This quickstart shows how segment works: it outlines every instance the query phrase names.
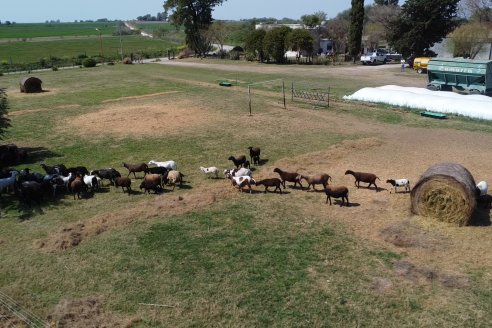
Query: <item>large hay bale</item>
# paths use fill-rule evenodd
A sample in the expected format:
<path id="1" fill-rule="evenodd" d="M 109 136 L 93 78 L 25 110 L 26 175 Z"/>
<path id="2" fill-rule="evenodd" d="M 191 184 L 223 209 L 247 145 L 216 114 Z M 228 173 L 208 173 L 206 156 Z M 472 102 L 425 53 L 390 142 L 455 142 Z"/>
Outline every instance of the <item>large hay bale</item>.
<path id="1" fill-rule="evenodd" d="M 476 207 L 476 185 L 473 177 L 469 171 L 461 165 L 452 163 L 440 163 L 432 166 L 424 173 L 411 192 L 412 212 L 419 215 L 434 218 L 440 221 L 454 223 L 460 226 L 467 225 Z"/>

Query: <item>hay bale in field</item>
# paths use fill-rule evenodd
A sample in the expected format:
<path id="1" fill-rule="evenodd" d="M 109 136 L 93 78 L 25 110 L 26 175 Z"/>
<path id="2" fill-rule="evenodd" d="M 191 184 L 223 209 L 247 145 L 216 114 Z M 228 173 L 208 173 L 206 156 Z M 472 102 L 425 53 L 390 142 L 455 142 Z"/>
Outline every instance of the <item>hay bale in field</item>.
<path id="1" fill-rule="evenodd" d="M 469 171 L 461 165 L 452 163 L 440 163 L 432 166 L 424 173 L 413 189 L 411 193 L 412 212 L 422 216 L 431 217 L 444 222 L 454 223 L 460 226 L 467 225 L 476 207 L 476 185 L 473 177 Z"/>
<path id="2" fill-rule="evenodd" d="M 41 86 L 42 82 L 39 78 L 33 77 L 24 77 L 20 82 L 20 92 L 29 93 L 38 93 L 43 91 Z"/>

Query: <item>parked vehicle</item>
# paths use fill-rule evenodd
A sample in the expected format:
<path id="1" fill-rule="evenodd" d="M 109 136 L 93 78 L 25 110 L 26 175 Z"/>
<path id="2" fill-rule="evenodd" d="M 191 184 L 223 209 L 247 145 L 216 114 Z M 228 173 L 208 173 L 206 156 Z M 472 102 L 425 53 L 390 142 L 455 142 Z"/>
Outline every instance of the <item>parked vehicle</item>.
<path id="1" fill-rule="evenodd" d="M 427 72 L 427 68 L 429 61 L 433 58 L 429 57 L 416 57 L 413 62 L 413 69 L 418 72 L 417 73 L 421 74 Z"/>
<path id="2" fill-rule="evenodd" d="M 492 96 L 492 60 L 475 60 L 459 58 L 432 58 L 428 64 L 428 82 L 427 89 L 435 91 L 452 91 L 454 88 L 460 91 L 466 91 L 471 94 L 479 94 Z"/>
<path id="3" fill-rule="evenodd" d="M 361 61 L 363 65 L 370 64 L 374 64 L 381 63 L 385 64 L 387 61 L 386 54 L 379 52 L 372 52 L 374 53 L 369 53 L 362 56 L 361 55 L 360 61 Z"/>

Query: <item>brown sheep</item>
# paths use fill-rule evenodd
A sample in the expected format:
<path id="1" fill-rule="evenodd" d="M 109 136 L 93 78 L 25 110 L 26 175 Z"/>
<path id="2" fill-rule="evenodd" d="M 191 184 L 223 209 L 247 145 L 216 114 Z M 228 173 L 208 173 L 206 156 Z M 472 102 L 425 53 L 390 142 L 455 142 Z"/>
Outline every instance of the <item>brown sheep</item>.
<path id="1" fill-rule="evenodd" d="M 294 182 L 294 186 L 295 188 L 298 182 L 302 190 L 303 187 L 301 183 L 301 175 L 297 173 L 285 172 L 278 168 L 276 168 L 272 171 L 279 174 L 282 181 L 282 182 L 284 189 L 286 188 L 285 184 L 286 180 L 288 182 Z"/>
<path id="2" fill-rule="evenodd" d="M 332 186 L 328 186 L 325 188 L 325 192 L 327 196 L 327 201 L 326 199 L 325 205 L 329 200 L 330 206 L 332 205 L 331 198 L 331 197 L 336 198 L 341 198 L 342 200 L 342 204 L 341 202 L 340 206 L 343 206 L 346 198 L 347 206 L 347 207 L 351 205 L 349 205 L 348 195 L 349 191 L 347 187 L 343 186 L 338 186 L 336 187 Z"/>
<path id="3" fill-rule="evenodd" d="M 81 191 L 87 192 L 87 187 L 83 180 L 82 176 L 78 175 L 70 184 L 70 190 L 72 191 L 74 199 L 75 201 L 75 194 L 77 194 L 77 198 L 80 199 L 81 199 L 80 193 L 83 192 Z"/>
<path id="4" fill-rule="evenodd" d="M 306 176 L 302 175 L 301 177 L 301 181 L 303 179 L 307 181 L 308 185 L 308 190 L 310 189 L 311 185 L 313 186 L 313 190 L 316 190 L 315 187 L 316 184 L 322 184 L 325 189 L 328 184 L 328 181 L 332 179 L 331 178 L 328 174 L 319 174 L 321 175 L 311 176 Z"/>
<path id="5" fill-rule="evenodd" d="M 369 183 L 368 188 L 373 184 L 375 187 L 377 192 L 379 191 L 375 181 L 376 181 L 376 179 L 380 180 L 375 174 L 369 173 L 360 172 L 356 172 L 349 170 L 345 171 L 345 176 L 349 174 L 354 176 L 355 180 L 354 184 L 358 189 L 360 186 L 360 182 L 362 182 Z"/>
<path id="6" fill-rule="evenodd" d="M 133 172 L 135 180 L 136 178 L 135 172 L 144 172 L 144 178 L 147 173 L 148 167 L 149 166 L 145 163 L 133 164 L 124 163 L 123 161 L 123 166 L 129 170 L 127 177 Z"/>
<path id="7" fill-rule="evenodd" d="M 283 182 L 278 178 L 271 178 L 269 179 L 265 179 L 257 181 L 256 182 L 255 184 L 256 186 L 261 185 L 265 186 L 265 189 L 264 193 L 267 193 L 268 189 L 268 187 L 275 187 L 275 190 L 272 192 L 276 192 L 278 188 L 280 194 L 282 194 L 281 183 Z"/>
<path id="8" fill-rule="evenodd" d="M 259 147 L 248 147 L 248 148 L 250 152 L 250 159 L 253 164 L 258 165 L 260 164 L 260 155 L 261 151 Z"/>
<path id="9" fill-rule="evenodd" d="M 117 187 L 121 187 L 123 192 L 125 191 L 124 188 L 127 188 L 127 191 L 129 195 L 131 191 L 131 179 L 127 177 L 117 177 L 115 178 L 114 179 L 114 186 Z"/>
<path id="10" fill-rule="evenodd" d="M 244 155 L 239 155 L 241 156 L 233 157 L 235 156 L 231 156 L 227 159 L 232 161 L 236 167 L 237 168 L 238 168 L 245 164 L 246 160 L 246 156 Z"/>

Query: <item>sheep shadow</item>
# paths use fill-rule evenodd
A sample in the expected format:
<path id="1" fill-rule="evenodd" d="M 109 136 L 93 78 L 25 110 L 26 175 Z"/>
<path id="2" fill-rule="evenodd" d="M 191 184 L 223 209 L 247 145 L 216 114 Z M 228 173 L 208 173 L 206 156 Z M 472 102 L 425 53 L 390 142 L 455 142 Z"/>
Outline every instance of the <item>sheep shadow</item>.
<path id="1" fill-rule="evenodd" d="M 282 193 L 277 192 L 279 191 L 274 191 L 274 189 L 269 190 L 265 193 L 265 191 L 260 189 L 256 189 L 255 192 L 256 190 L 255 194 L 262 193 L 260 194 L 271 194 L 286 195 L 291 194 L 291 192 L 284 189 L 283 188 Z"/>
<path id="2" fill-rule="evenodd" d="M 269 159 L 260 159 L 258 165 L 264 165 L 268 163 L 269 161 Z"/>
<path id="3" fill-rule="evenodd" d="M 383 187 L 378 186 L 377 188 L 372 186 L 360 186 L 359 188 L 355 187 L 355 188 L 360 189 L 375 190 L 376 192 L 387 191 L 388 191 L 388 189 Z"/>
<path id="4" fill-rule="evenodd" d="M 349 202 L 347 206 L 347 203 L 344 203 L 344 205 L 340 207 L 359 207 L 360 205 L 360 203 L 353 202 Z M 342 203 L 342 201 L 338 199 L 334 200 L 332 198 L 332 204 L 335 205 L 341 205 Z M 329 205 L 329 204 L 330 203 L 326 204 Z"/>

